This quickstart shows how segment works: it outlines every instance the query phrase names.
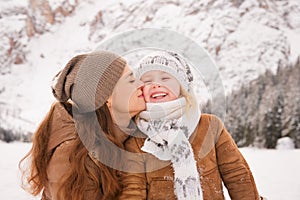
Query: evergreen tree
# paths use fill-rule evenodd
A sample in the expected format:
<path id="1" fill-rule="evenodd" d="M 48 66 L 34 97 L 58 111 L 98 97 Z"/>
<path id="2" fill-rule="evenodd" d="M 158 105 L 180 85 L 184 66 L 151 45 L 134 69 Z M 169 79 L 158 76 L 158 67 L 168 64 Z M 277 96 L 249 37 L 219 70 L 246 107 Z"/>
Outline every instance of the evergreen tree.
<path id="1" fill-rule="evenodd" d="M 244 146 L 245 143 L 244 138 L 244 127 L 242 123 L 240 118 L 236 118 L 235 122 L 234 123 L 233 129 L 231 131 L 232 136 L 237 145 L 240 147 Z"/>
<path id="2" fill-rule="evenodd" d="M 281 137 L 282 127 L 282 118 L 283 106 L 284 100 L 283 102 L 283 97 L 282 93 L 279 93 L 279 95 L 275 104 L 272 109 L 269 109 L 267 113 L 265 115 L 264 120 L 265 126 L 263 130 L 265 133 L 266 140 L 265 147 L 268 148 L 275 148 L 277 143 L 277 140 Z"/>
<path id="3" fill-rule="evenodd" d="M 293 115 L 292 117 L 291 130 L 291 134 L 290 134 L 292 138 L 294 141 L 295 146 L 296 148 L 300 148 L 300 109 L 299 105 L 296 109 L 294 117 Z"/>

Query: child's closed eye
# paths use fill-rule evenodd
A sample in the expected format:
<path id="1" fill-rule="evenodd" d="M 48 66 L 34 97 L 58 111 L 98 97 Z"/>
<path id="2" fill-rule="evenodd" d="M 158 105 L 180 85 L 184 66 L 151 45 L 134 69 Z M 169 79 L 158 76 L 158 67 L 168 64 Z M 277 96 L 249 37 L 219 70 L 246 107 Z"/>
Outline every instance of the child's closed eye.
<path id="1" fill-rule="evenodd" d="M 152 83 L 152 81 L 150 80 L 143 80 L 143 83 L 146 84 Z"/>

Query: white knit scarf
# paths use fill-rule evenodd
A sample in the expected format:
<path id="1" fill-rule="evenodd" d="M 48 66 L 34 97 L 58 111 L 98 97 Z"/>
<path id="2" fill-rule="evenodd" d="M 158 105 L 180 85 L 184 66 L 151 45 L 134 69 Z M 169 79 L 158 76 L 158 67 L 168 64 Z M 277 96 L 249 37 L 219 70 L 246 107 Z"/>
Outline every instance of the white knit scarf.
<path id="1" fill-rule="evenodd" d="M 202 199 L 202 193 L 199 176 L 192 147 L 188 139 L 193 133 L 199 122 L 201 114 L 199 108 L 190 108 L 186 109 L 186 101 L 184 96 L 173 101 L 158 103 L 147 103 L 147 109 L 139 114 L 137 120 L 137 124 L 140 130 L 145 133 L 148 137 L 145 141 L 144 145 L 141 150 L 152 154 L 161 160 L 170 160 L 174 170 L 174 179 L 175 193 L 178 199 L 179 200 L 185 200 Z"/>

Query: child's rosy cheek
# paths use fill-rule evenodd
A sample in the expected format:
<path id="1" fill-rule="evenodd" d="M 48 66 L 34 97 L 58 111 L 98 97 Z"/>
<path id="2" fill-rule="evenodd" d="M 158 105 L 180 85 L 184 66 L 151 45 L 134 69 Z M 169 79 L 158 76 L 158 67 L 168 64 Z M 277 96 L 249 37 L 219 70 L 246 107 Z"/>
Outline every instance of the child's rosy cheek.
<path id="1" fill-rule="evenodd" d="M 145 87 L 141 88 L 143 93 L 143 95 L 145 98 L 148 94 L 148 92 L 146 91 L 148 91 L 146 87 L 144 86 Z"/>

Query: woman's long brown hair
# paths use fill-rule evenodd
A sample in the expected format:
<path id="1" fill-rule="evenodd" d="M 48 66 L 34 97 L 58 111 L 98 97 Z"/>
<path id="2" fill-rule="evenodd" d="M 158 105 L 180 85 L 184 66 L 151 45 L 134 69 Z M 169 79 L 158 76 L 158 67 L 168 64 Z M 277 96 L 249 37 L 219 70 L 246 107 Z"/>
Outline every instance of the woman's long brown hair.
<path id="1" fill-rule="evenodd" d="M 84 131 L 87 138 L 77 137 L 70 148 L 70 152 L 74 152 L 70 156 L 70 169 L 62 178 L 59 191 L 56 195 L 56 199 L 70 199 L 74 200 L 93 199 L 113 199 L 120 192 L 120 187 L 116 171 L 108 167 L 100 162 L 90 158 L 89 153 L 83 144 L 81 140 L 91 140 L 94 142 L 102 138 L 97 136 L 100 133 L 93 133 L 94 123 L 99 123 L 102 128 L 103 132 L 107 138 L 117 145 L 120 146 L 112 136 L 112 130 L 113 122 L 108 108 L 105 103 L 104 105 L 96 111 L 97 117 L 96 122 L 90 119 L 89 114 L 83 115 L 81 123 L 77 123 L 77 130 Z M 20 161 L 19 166 L 23 174 L 22 178 L 23 180 L 23 188 L 34 195 L 38 195 L 43 190 L 47 183 L 47 169 L 51 156 L 52 152 L 48 152 L 47 148 L 49 140 L 49 128 L 54 109 L 53 105 L 50 110 L 38 128 L 34 135 L 32 148 L 26 156 Z M 108 149 L 102 153 L 117 161 L 120 159 L 117 151 L 109 151 L 109 148 L 104 147 L 100 149 Z M 70 111 L 70 104 L 65 104 L 65 107 Z M 98 141 L 102 146 L 106 143 L 102 143 Z M 87 197 L 87 190 L 89 195 Z"/>

